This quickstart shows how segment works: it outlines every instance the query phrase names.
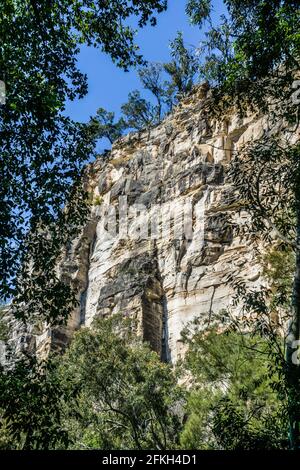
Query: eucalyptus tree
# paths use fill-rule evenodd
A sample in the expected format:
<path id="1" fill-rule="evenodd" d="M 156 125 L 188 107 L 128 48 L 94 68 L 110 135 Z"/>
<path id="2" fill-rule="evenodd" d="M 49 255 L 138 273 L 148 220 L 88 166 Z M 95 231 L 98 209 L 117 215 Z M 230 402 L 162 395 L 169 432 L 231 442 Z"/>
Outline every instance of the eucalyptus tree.
<path id="1" fill-rule="evenodd" d="M 280 400 L 276 391 L 273 387 L 273 378 L 269 373 L 269 347 L 266 340 L 257 335 L 252 335 L 248 332 L 242 332 L 227 325 L 221 333 L 217 323 L 206 325 L 205 330 L 199 328 L 199 324 L 190 325 L 184 329 L 183 340 L 189 347 L 183 363 L 185 373 L 188 372 L 191 379 L 187 404 L 187 418 L 181 437 L 182 448 L 197 449 L 252 450 L 265 449 L 279 449 L 286 448 L 288 444 L 286 437 L 288 424 L 285 408 L 286 402 Z"/>
<path id="2" fill-rule="evenodd" d="M 61 362 L 61 384 L 70 384 L 79 391 L 79 400 L 68 402 L 65 425 L 77 448 L 83 443 L 87 448 L 116 449 L 150 449 L 165 450 L 178 448 L 179 433 L 182 427 L 183 414 L 181 410 L 184 403 L 185 392 L 177 384 L 177 377 L 171 365 L 162 363 L 156 352 L 150 350 L 150 346 L 136 335 L 136 322 L 121 315 L 115 315 L 108 318 L 100 318 L 93 322 L 93 328 L 82 328 L 76 335 Z"/>
<path id="3" fill-rule="evenodd" d="M 157 108 L 149 101 L 142 97 L 138 90 L 134 90 L 133 92 L 129 93 L 127 102 L 123 104 L 121 108 L 127 127 L 133 129 L 137 130 L 141 130 L 146 129 L 156 124 L 159 122 L 157 112 Z"/>
<path id="4" fill-rule="evenodd" d="M 154 98 L 154 103 L 144 98 L 138 90 L 135 90 L 129 94 L 127 102 L 122 105 L 122 112 L 129 127 L 138 130 L 144 129 L 159 124 L 164 116 L 171 111 L 173 107 L 178 101 L 181 98 L 192 89 L 197 71 L 199 70 L 199 63 L 195 53 L 186 47 L 184 43 L 183 35 L 179 32 L 175 38 L 170 44 L 171 54 L 171 61 L 167 63 L 150 62 L 139 68 L 138 73 L 143 88 L 151 93 Z"/>
<path id="5" fill-rule="evenodd" d="M 175 100 L 178 100 L 191 90 L 193 86 L 196 73 L 199 68 L 199 61 L 194 51 L 189 49 L 185 46 L 182 32 L 178 32 L 174 40 L 170 42 L 171 61 L 164 64 L 164 68 L 170 78 L 169 90 L 169 94 L 174 97 Z"/>
<path id="6" fill-rule="evenodd" d="M 103 138 L 107 138 L 111 144 L 123 135 L 123 133 L 127 126 L 125 120 L 122 118 L 116 121 L 115 118 L 115 113 L 107 111 L 100 107 L 97 111 L 95 116 L 90 119 L 89 125 L 93 134 L 99 139 Z"/>
<path id="7" fill-rule="evenodd" d="M 236 187 L 240 190 L 241 200 L 252 215 L 252 233 L 269 241 L 273 240 L 274 236 L 293 249 L 295 253 L 295 271 L 293 283 L 293 291 L 289 309 L 290 324 L 286 337 L 286 360 L 282 365 L 285 375 L 289 397 L 290 429 L 290 440 L 292 448 L 299 448 L 300 399 L 299 395 L 300 375 L 299 361 L 297 354 L 300 338 L 300 188 L 299 99 L 299 79 L 300 49 L 299 24 L 300 15 L 299 2 L 291 0 L 275 0 L 271 2 L 260 0 L 224 0 L 228 12 L 221 24 L 213 26 L 215 32 L 211 39 L 218 38 L 218 53 L 216 57 L 216 44 L 209 40 L 205 47 L 208 52 L 206 61 L 208 78 L 213 69 L 214 85 L 212 104 L 216 112 L 220 114 L 235 106 L 242 117 L 249 111 L 266 115 L 266 120 L 261 136 L 246 146 L 236 154 L 232 165 L 231 174 Z M 213 3 L 209 0 L 187 0 L 187 10 L 192 22 L 201 26 L 207 21 L 210 26 L 212 22 L 211 9 Z M 250 307 L 258 312 L 266 309 L 266 298 L 258 304 L 257 299 Z"/>
<path id="8" fill-rule="evenodd" d="M 164 69 L 162 63 L 148 63 L 147 65 L 139 69 L 139 77 L 144 88 L 152 93 L 156 100 L 157 104 L 155 111 L 156 118 L 157 122 L 160 122 L 164 114 L 165 109 L 165 105 L 168 104 L 168 95 L 167 91 L 168 83 L 163 77 Z"/>

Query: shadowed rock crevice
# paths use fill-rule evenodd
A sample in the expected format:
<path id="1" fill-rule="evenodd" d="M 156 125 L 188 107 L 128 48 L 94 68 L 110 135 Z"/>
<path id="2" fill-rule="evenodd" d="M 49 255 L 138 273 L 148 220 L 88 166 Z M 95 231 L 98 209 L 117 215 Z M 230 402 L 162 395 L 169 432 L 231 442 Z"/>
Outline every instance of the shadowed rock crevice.
<path id="1" fill-rule="evenodd" d="M 171 361 L 171 357 L 169 345 L 169 338 L 168 317 L 168 311 L 167 296 L 164 294 L 162 298 L 163 313 L 163 317 L 162 319 L 163 323 L 162 328 L 162 341 L 161 360 L 164 362 L 169 362 Z"/>
<path id="2" fill-rule="evenodd" d="M 163 307 L 163 292 L 160 280 L 156 274 L 154 277 L 151 276 L 148 281 L 142 296 L 142 311 L 143 333 L 143 339 L 149 343 L 152 349 L 162 356 L 163 321 L 164 312 Z"/>
<path id="3" fill-rule="evenodd" d="M 67 248 L 63 262 L 60 266 L 60 275 L 66 284 L 71 284 L 77 294 L 78 306 L 74 310 L 68 321 L 67 325 L 51 329 L 51 347 L 54 349 L 64 349 L 69 343 L 75 330 L 85 323 L 86 299 L 89 281 L 89 277 L 90 261 L 95 241 L 96 234 L 97 220 L 95 219 L 88 223 L 77 240 L 73 242 L 71 246 Z"/>

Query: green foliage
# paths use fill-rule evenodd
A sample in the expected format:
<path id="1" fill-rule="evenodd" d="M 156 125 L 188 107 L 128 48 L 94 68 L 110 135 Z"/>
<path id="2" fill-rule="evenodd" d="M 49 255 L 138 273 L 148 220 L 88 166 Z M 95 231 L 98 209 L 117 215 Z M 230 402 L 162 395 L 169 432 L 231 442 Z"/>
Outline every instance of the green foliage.
<path id="1" fill-rule="evenodd" d="M 288 146 L 287 143 L 282 144 L 280 136 L 263 136 L 260 140 L 255 140 L 244 147 L 235 158 L 232 163 L 230 173 L 234 184 L 238 191 L 246 209 L 256 217 L 246 227 L 249 237 L 251 233 L 260 233 L 268 242 L 272 242 L 274 236 L 293 249 L 295 244 L 295 229 L 298 200 L 297 192 L 299 191 L 298 177 L 300 169 L 299 165 L 300 143 Z"/>
<path id="2" fill-rule="evenodd" d="M 128 127 L 134 129 L 141 130 L 145 128 L 148 128 L 158 123 L 157 111 L 156 107 L 146 100 L 142 98 L 139 91 L 135 90 L 129 94 L 128 98 L 128 102 L 122 105 L 121 109 Z"/>
<path id="3" fill-rule="evenodd" d="M 186 6 L 186 12 L 190 19 L 192 24 L 202 26 L 204 22 L 210 18 L 211 6 L 211 0 L 188 0 Z"/>
<path id="4" fill-rule="evenodd" d="M 157 104 L 155 105 L 145 99 L 141 96 L 139 91 L 134 91 L 129 94 L 128 102 L 121 107 L 128 127 L 134 129 L 141 130 L 160 124 L 161 120 L 183 96 L 191 90 L 194 83 L 195 75 L 199 68 L 199 62 L 194 52 L 185 47 L 182 33 L 179 32 L 174 40 L 170 43 L 172 61 L 164 64 L 156 63 L 149 63 L 139 69 L 139 76 L 143 87 L 153 95 Z"/>
<path id="5" fill-rule="evenodd" d="M 122 136 L 123 132 L 127 127 L 125 122 L 123 118 L 121 118 L 115 123 L 115 115 L 113 112 L 109 112 L 102 108 L 99 108 L 97 111 L 96 116 L 91 119 L 89 125 L 91 129 L 92 134 L 98 139 L 107 138 L 111 144 L 116 140 Z"/>
<path id="6" fill-rule="evenodd" d="M 199 62 L 193 51 L 187 49 L 184 44 L 183 34 L 179 31 L 174 39 L 170 44 L 172 61 L 163 65 L 171 80 L 169 87 L 169 94 L 177 99 L 179 99 L 191 90 L 194 82 L 195 75 L 199 68 Z"/>
<path id="7" fill-rule="evenodd" d="M 80 396 L 77 406 L 69 405 L 69 416 L 67 423 L 75 447 L 111 449 L 172 449 L 177 445 L 181 419 L 176 410 L 180 405 L 182 393 L 176 384 L 176 379 L 170 366 L 161 362 L 157 354 L 150 350 L 149 346 L 136 337 L 135 326 L 131 320 L 121 320 L 120 315 L 95 321 L 92 329 L 84 329 L 77 333 L 63 360 L 61 371 L 62 380 L 73 382 L 80 391 Z"/>
<path id="8" fill-rule="evenodd" d="M 298 30 L 299 12 L 299 2 L 287 0 L 281 1 L 268 2 L 261 0 L 257 0 L 251 3 L 239 0 L 227 0 L 225 3 L 228 9 L 232 22 L 232 26 L 233 30 L 238 32 L 237 38 L 235 42 L 235 55 L 234 62 L 238 61 L 241 66 L 240 72 L 237 72 L 236 63 L 233 63 L 235 72 L 240 74 L 240 78 L 245 78 L 248 80 L 255 80 L 266 77 L 269 73 L 273 73 L 280 64 L 284 62 L 287 70 L 291 67 L 298 66 L 297 59 L 299 56 L 299 34 Z"/>
<path id="9" fill-rule="evenodd" d="M 269 375 L 269 357 L 267 343 L 258 336 L 252 336 L 248 333 L 243 333 L 235 331 L 219 331 L 215 326 L 204 330 L 198 330 L 195 334 L 188 330 L 184 332 L 184 337 L 189 347 L 184 364 L 186 371 L 191 374 L 193 386 L 190 393 L 187 410 L 188 418 L 181 436 L 181 444 L 184 448 L 197 449 L 253 449 L 282 448 L 284 438 L 287 432 L 287 418 L 284 413 L 284 404 L 279 400 L 274 387 L 274 380 L 276 383 L 279 377 Z"/>
<path id="10" fill-rule="evenodd" d="M 97 196 L 93 202 L 95 206 L 101 206 L 101 205 L 103 202 L 103 197 L 101 196 Z"/>
<path id="11" fill-rule="evenodd" d="M 264 340 L 266 345 L 269 358 L 268 365 L 268 374 L 272 386 L 283 406 L 283 411 L 290 422 L 289 435 L 291 448 L 297 447 L 297 432 L 292 424 L 297 420 L 300 403 L 299 396 L 299 387 L 300 379 L 298 366 L 294 361 L 290 361 L 287 355 L 287 339 L 283 334 L 290 319 L 290 296 L 293 289 L 291 279 L 294 274 L 295 253 L 284 243 L 278 243 L 266 252 L 261 258 L 263 269 L 262 273 L 267 281 L 267 286 L 259 289 L 250 289 L 245 286 L 243 280 L 235 279 L 236 296 L 234 300 L 234 305 L 241 306 L 242 299 L 243 316 L 235 318 L 232 327 L 240 331 L 250 331 Z M 292 348 L 292 354 L 297 355 L 297 348 Z"/>
<path id="12" fill-rule="evenodd" d="M 129 94 L 128 101 L 121 108 L 125 118 L 128 127 L 139 130 L 159 124 L 164 115 L 172 108 L 173 99 L 169 91 L 170 84 L 164 78 L 164 68 L 162 64 L 158 63 L 147 63 L 146 65 L 140 68 L 138 72 L 141 83 L 145 90 L 149 91 L 154 97 L 157 104 L 155 105 L 145 99 L 141 96 L 139 91 L 134 91 Z"/>
<path id="13" fill-rule="evenodd" d="M 205 33 L 206 39 L 200 43 L 200 46 L 197 51 L 200 59 L 200 64 L 199 71 L 200 77 L 208 81 L 212 85 L 219 85 L 226 77 L 224 70 L 225 67 L 232 58 L 234 53 L 232 32 L 229 20 L 223 15 L 220 20 L 220 24 L 216 26 L 211 25 L 208 31 Z"/>
<path id="14" fill-rule="evenodd" d="M 217 23 L 213 24 L 211 13 L 212 5 L 210 1 L 192 0 L 187 3 L 187 12 L 193 23 L 202 26 L 204 18 L 209 20 L 209 29 L 206 35 L 208 40 L 203 42 L 200 51 L 207 53 L 201 71 L 206 73 L 206 77 L 219 86 L 214 92 L 216 100 L 222 100 L 222 105 L 230 106 L 234 103 L 245 111 L 250 104 L 256 106 L 261 110 L 268 113 L 271 102 L 277 101 L 277 111 L 280 106 L 285 106 L 294 91 L 292 84 L 295 79 L 295 71 L 299 69 L 299 60 L 300 42 L 298 29 L 299 21 L 299 2 L 291 0 L 267 2 L 263 0 L 257 0 L 250 2 L 242 0 L 224 0 L 228 11 Z"/>
<path id="15" fill-rule="evenodd" d="M 168 93 L 168 87 L 169 85 L 167 81 L 163 79 L 163 74 L 164 68 L 162 64 L 158 63 L 148 63 L 147 65 L 139 70 L 139 76 L 142 84 L 144 88 L 152 93 L 157 101 L 157 105 L 154 111 L 154 122 L 159 123 L 166 111 L 167 111 L 171 108 L 170 97 Z"/>
<path id="16" fill-rule="evenodd" d="M 67 432 L 62 425 L 62 405 L 64 401 L 69 401 L 69 390 L 63 387 L 60 378 L 56 372 L 57 368 L 56 363 L 49 360 L 45 363 L 40 363 L 33 359 L 25 358 L 18 361 L 13 368 L 0 370 L 0 420 L 1 424 L 0 441 L 2 448 L 9 448 L 21 450 L 44 450 L 67 446 L 69 441 Z"/>
<path id="17" fill-rule="evenodd" d="M 136 336 L 135 324 L 129 319 L 123 320 L 119 315 L 106 319 L 95 321 L 92 329 L 85 328 L 78 332 L 64 356 L 52 356 L 45 362 L 39 362 L 29 357 L 18 360 L 12 367 L 0 369 L 0 447 L 7 449 L 120 449 L 171 449 L 177 447 L 183 418 L 181 410 L 184 402 L 184 393 L 176 383 L 177 379 L 171 367 L 161 362 L 157 354 Z"/>
<path id="18" fill-rule="evenodd" d="M 294 272 L 293 272 L 295 261 L 295 255 L 291 248 L 284 246 L 275 246 L 270 249 L 263 255 L 261 260 L 263 269 L 262 273 L 270 285 L 272 292 L 272 303 L 271 307 L 276 307 L 276 306 L 288 308 L 292 292 L 292 281 Z"/>
<path id="19" fill-rule="evenodd" d="M 114 122 L 113 114 L 101 109 L 90 125 L 77 124 L 64 116 L 65 100 L 86 96 L 88 80 L 77 68 L 77 56 L 81 44 L 93 45 L 109 53 L 116 63 L 123 68 L 144 64 L 134 43 L 134 30 L 125 23 L 136 15 L 140 28 L 148 22 L 156 24 L 152 14 L 166 8 L 162 0 L 109 2 L 71 1 L 50 2 L 7 0 L 2 4 L 0 69 L 6 84 L 6 103 L 0 107 L 0 143 L 1 297 L 5 300 L 14 297 L 11 310 L 15 317 L 24 321 L 43 318 L 54 325 L 64 322 L 76 304 L 76 297 L 70 288 L 57 277 L 57 260 L 61 250 L 78 232 L 88 213 L 87 195 L 80 189 L 83 174 L 81 166 L 93 156 L 96 137 L 105 136 L 112 141 L 122 133 L 123 121 Z M 29 358 L 17 362 L 13 368 L 0 370 L 0 447 L 19 449 L 89 448 L 117 449 L 134 448 L 172 449 L 178 447 L 178 434 L 181 430 L 182 391 L 177 387 L 173 370 L 134 335 L 131 323 L 113 318 L 96 322 L 95 329 L 80 331 L 62 360 L 41 364 Z M 292 446 L 296 448 L 299 419 L 299 368 L 283 358 L 282 343 L 270 314 L 274 308 L 287 307 L 290 289 L 290 273 L 288 265 L 294 258 L 276 253 L 269 256 L 263 274 L 274 283 L 271 287 L 248 293 L 242 284 L 236 281 L 238 301 L 256 319 L 243 324 L 243 332 L 207 330 L 186 338 L 190 347 L 186 360 L 186 369 L 193 375 L 188 405 L 188 419 L 181 436 L 182 447 L 241 449 L 285 447 L 287 413 L 290 417 Z M 230 15 L 213 27 L 210 16 L 211 1 L 187 0 L 187 11 L 193 23 L 201 26 L 208 19 L 210 28 L 200 51 L 206 55 L 199 73 L 215 85 L 213 104 L 217 110 L 237 105 L 242 113 L 253 107 L 269 116 L 270 124 L 285 122 L 299 126 L 298 103 L 293 99 L 295 74 L 299 69 L 299 1 L 225 0 Z M 292 338 L 299 339 L 300 297 L 299 283 L 300 197 L 299 145 L 284 144 L 266 131 L 259 142 L 251 145 L 236 157 L 231 175 L 253 217 L 253 231 L 268 238 L 274 232 L 297 252 L 297 265 L 292 304 Z M 164 66 L 172 82 L 163 82 L 161 65 L 149 65 L 140 70 L 140 77 L 145 88 L 153 93 L 157 101 L 155 107 L 134 91 L 122 109 L 130 128 L 146 128 L 160 121 L 165 109 L 191 89 L 199 65 L 195 53 L 187 49 L 180 32 L 171 44 L 172 61 Z M 8 339 L 5 323 L 1 331 L 1 338 Z M 255 336 L 244 333 L 254 330 Z M 295 237 L 295 223 L 299 231 Z"/>

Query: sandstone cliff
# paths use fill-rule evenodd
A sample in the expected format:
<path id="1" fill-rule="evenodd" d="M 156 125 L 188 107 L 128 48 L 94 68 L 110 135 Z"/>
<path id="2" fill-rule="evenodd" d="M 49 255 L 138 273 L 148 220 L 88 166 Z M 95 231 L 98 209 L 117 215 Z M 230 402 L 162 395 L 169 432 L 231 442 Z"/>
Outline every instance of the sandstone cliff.
<path id="1" fill-rule="evenodd" d="M 74 331 L 82 325 L 91 325 L 93 318 L 119 312 L 137 317 L 142 335 L 164 359 L 175 361 L 182 349 L 181 332 L 184 325 L 194 318 L 210 318 L 231 304 L 233 291 L 228 279 L 235 275 L 244 278 L 249 285 L 259 283 L 259 270 L 252 247 L 234 235 L 231 222 L 242 224 L 247 215 L 239 212 L 233 190 L 226 175 L 228 164 L 234 152 L 243 144 L 259 134 L 262 124 L 258 117 L 250 116 L 242 120 L 235 116 L 218 120 L 209 118 L 206 107 L 208 91 L 205 86 L 199 86 L 156 128 L 140 133 L 130 134 L 116 142 L 108 155 L 99 158 L 89 168 L 89 189 L 93 202 L 90 219 L 80 236 L 66 250 L 60 266 L 61 277 L 76 287 L 80 307 L 74 311 L 67 328 L 57 330 L 50 335 L 47 331 L 37 340 L 40 345 L 51 338 L 57 345 L 66 343 Z"/>

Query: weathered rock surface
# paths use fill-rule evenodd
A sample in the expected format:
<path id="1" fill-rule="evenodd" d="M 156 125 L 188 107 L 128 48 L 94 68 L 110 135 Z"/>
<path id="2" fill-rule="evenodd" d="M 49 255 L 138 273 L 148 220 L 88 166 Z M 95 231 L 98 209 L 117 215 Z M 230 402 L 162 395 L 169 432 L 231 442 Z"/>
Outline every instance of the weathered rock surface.
<path id="1" fill-rule="evenodd" d="M 235 275 L 244 278 L 249 285 L 259 283 L 259 270 L 252 247 L 234 235 L 230 221 L 234 219 L 237 224 L 242 224 L 248 215 L 239 212 L 233 190 L 226 177 L 227 167 L 234 151 L 261 132 L 262 120 L 253 116 L 240 120 L 236 116 L 218 121 L 210 119 L 206 111 L 206 87 L 198 86 L 192 95 L 186 98 L 162 124 L 152 130 L 128 135 L 115 143 L 109 157 L 100 158 L 91 167 L 90 191 L 93 195 L 94 204 L 90 220 L 82 234 L 68 249 L 60 266 L 61 276 L 76 287 L 80 304 L 66 328 L 55 332 L 54 337 L 57 344 L 66 342 L 74 330 L 83 325 L 90 325 L 96 316 L 104 316 L 119 312 L 137 317 L 142 335 L 164 359 L 174 361 L 182 351 L 181 332 L 185 324 L 196 317 L 210 318 L 231 304 L 233 291 L 227 279 Z M 127 221 L 123 217 L 122 204 L 127 205 L 129 215 Z M 185 229 L 184 235 L 180 231 L 183 222 Z"/>

